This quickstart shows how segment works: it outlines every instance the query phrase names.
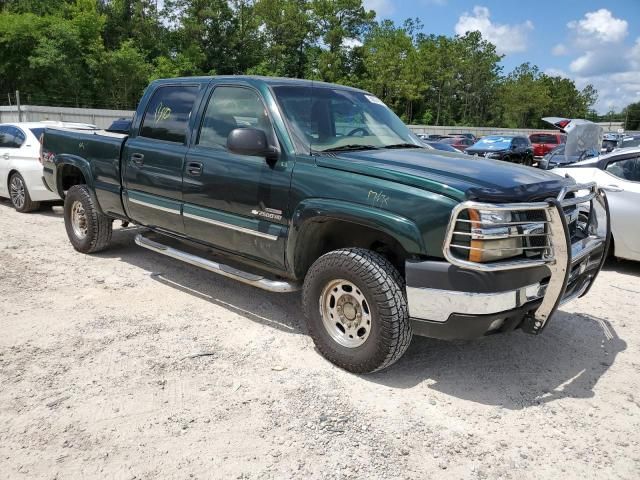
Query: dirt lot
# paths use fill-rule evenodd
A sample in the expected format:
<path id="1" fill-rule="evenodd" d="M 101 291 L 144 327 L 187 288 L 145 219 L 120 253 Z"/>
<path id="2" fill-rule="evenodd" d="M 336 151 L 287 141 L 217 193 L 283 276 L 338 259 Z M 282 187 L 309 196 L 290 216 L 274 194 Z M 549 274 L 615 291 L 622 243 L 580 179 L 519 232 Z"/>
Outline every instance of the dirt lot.
<path id="1" fill-rule="evenodd" d="M 5 201 L 0 201 L 0 473 L 2 478 L 381 478 L 631 478 L 640 478 L 640 264 L 613 262 L 603 272 L 589 296 L 564 308 L 541 337 L 531 337 L 520 332 L 468 342 L 450 343 L 416 337 L 404 359 L 383 373 L 360 377 L 341 371 L 322 359 L 297 324 L 301 318 L 299 296 L 265 293 L 144 250 L 133 244 L 134 230 L 116 230 L 112 250 L 92 257 L 76 253 L 67 241 L 60 208 L 31 215 L 16 214 Z"/>

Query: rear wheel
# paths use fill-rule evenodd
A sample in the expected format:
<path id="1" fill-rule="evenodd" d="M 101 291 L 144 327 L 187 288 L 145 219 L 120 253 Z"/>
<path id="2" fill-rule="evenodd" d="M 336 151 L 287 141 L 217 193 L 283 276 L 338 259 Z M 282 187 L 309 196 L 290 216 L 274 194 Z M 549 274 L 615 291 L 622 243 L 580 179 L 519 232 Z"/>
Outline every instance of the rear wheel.
<path id="1" fill-rule="evenodd" d="M 32 201 L 25 182 L 23 178 L 19 173 L 15 172 L 11 176 L 9 180 L 9 192 L 11 201 L 16 211 L 23 213 L 31 212 L 36 210 L 40 207 L 40 203 Z"/>
<path id="2" fill-rule="evenodd" d="M 399 359 L 409 346 L 412 336 L 402 277 L 392 264 L 379 254 L 363 249 L 350 248 L 333 251 L 323 256 L 312 265 L 305 279 L 303 290 L 303 303 L 308 323 L 308 330 L 317 348 L 329 361 L 346 370 L 356 373 L 369 373 L 386 368 Z"/>
<path id="3" fill-rule="evenodd" d="M 112 220 L 97 210 L 93 197 L 86 185 L 77 185 L 71 187 L 66 194 L 64 206 L 65 227 L 70 241 L 76 250 L 82 253 L 95 253 L 104 250 L 108 247 L 112 233 Z"/>

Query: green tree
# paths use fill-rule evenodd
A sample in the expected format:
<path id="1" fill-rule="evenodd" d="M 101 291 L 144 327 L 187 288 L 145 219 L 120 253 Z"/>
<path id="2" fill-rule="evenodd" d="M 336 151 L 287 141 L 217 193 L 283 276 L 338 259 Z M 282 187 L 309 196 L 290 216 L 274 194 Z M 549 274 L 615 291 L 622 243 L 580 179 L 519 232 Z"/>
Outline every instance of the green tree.
<path id="1" fill-rule="evenodd" d="M 322 45 L 317 53 L 316 60 L 316 66 L 319 78 L 329 82 L 337 82 L 349 76 L 350 56 L 350 51 L 353 46 L 358 44 L 363 34 L 371 25 L 375 16 L 375 12 L 365 10 L 361 0 L 311 0 L 312 21 L 316 26 L 316 34 L 321 40 Z"/>
<path id="2" fill-rule="evenodd" d="M 629 105 L 622 111 L 625 117 L 625 130 L 640 130 L 640 102 L 636 102 Z"/>
<path id="3" fill-rule="evenodd" d="M 250 73 L 301 78 L 309 71 L 308 65 L 310 52 L 316 41 L 316 35 L 307 0 L 257 0 L 255 8 L 260 22 L 260 28 L 263 34 L 264 47 L 262 60 L 256 67 L 249 69 Z"/>
<path id="4" fill-rule="evenodd" d="M 420 80 L 417 65 L 418 59 L 412 37 L 411 24 L 399 28 L 390 20 L 385 20 L 371 29 L 364 42 L 364 63 L 366 70 L 366 75 L 362 82 L 363 86 L 374 93 L 398 112 L 410 123 L 413 119 L 413 103 L 420 98 L 424 86 Z"/>
<path id="5" fill-rule="evenodd" d="M 538 67 L 525 63 L 513 70 L 502 83 L 499 92 L 499 104 L 504 125 L 508 127 L 524 128 L 536 123 L 549 108 L 551 99 L 549 88 L 542 79 Z"/>

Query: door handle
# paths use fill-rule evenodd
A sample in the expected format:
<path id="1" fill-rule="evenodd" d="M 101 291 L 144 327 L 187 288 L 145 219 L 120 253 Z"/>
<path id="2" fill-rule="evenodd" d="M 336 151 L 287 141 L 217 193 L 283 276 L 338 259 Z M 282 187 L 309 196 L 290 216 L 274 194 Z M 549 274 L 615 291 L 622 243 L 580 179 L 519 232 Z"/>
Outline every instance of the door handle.
<path id="1" fill-rule="evenodd" d="M 3 157 L 5 160 L 9 160 L 10 158 L 9 154 L 8 153 L 4 153 L 3 156 Z"/>
<path id="2" fill-rule="evenodd" d="M 199 162 L 189 162 L 187 165 L 187 173 L 191 176 L 199 176 L 202 174 L 203 168 L 203 164 Z"/>
<path id="3" fill-rule="evenodd" d="M 623 192 L 624 190 L 623 188 L 617 185 L 612 185 L 603 185 L 601 188 L 606 191 L 611 192 Z"/>
<path id="4" fill-rule="evenodd" d="M 138 166 L 142 166 L 144 163 L 144 155 L 140 153 L 135 153 L 131 155 L 132 164 L 133 163 Z"/>

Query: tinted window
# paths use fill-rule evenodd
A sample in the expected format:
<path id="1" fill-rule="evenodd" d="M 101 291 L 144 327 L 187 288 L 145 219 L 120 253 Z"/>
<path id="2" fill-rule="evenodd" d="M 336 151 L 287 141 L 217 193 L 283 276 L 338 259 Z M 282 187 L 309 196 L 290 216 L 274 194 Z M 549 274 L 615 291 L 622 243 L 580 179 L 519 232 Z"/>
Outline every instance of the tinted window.
<path id="1" fill-rule="evenodd" d="M 30 128 L 31 131 L 38 140 L 40 140 L 41 136 L 44 132 L 45 129 L 43 128 Z"/>
<path id="2" fill-rule="evenodd" d="M 158 88 L 147 106 L 139 136 L 178 143 L 185 143 L 189 120 L 198 91 L 198 86 L 169 86 Z"/>
<path id="3" fill-rule="evenodd" d="M 16 127 L 10 126 L 0 126 L 0 148 L 20 148 L 26 139 L 24 132 Z"/>
<path id="4" fill-rule="evenodd" d="M 262 102 L 256 93 L 249 89 L 236 87 L 217 87 L 210 99 L 205 114 L 197 143 L 202 146 L 214 147 L 219 146 L 226 147 L 228 134 L 233 130 L 239 128 L 256 128 L 264 131 L 268 138 L 272 138 L 273 130 L 266 110 Z"/>
<path id="5" fill-rule="evenodd" d="M 531 143 L 548 144 L 558 144 L 558 137 L 552 134 L 534 134 L 529 137 Z"/>
<path id="6" fill-rule="evenodd" d="M 606 170 L 613 175 L 622 179 L 636 182 L 640 182 L 640 160 L 637 158 L 631 158 L 612 162 L 607 165 Z"/>
<path id="7" fill-rule="evenodd" d="M 354 147 L 376 148 L 402 144 L 420 145 L 420 141 L 384 103 L 376 97 L 363 92 L 336 88 L 311 88 L 304 86 L 276 86 L 273 90 L 299 144 L 320 151 L 328 151 Z"/>

